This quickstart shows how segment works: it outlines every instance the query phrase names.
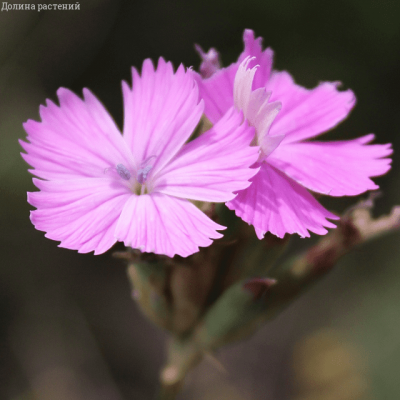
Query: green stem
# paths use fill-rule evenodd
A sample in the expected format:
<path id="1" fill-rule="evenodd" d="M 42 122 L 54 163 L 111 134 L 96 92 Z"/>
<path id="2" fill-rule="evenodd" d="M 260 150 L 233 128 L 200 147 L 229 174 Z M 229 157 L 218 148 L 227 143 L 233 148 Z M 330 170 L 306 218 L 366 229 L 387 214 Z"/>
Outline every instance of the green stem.
<path id="1" fill-rule="evenodd" d="M 203 351 L 195 344 L 190 340 L 182 340 L 177 338 L 173 338 L 168 345 L 168 360 L 166 365 L 161 372 L 160 381 L 161 385 L 158 400 L 175 400 L 183 386 L 184 380 L 188 372 L 196 365 L 200 362 L 203 357 Z"/>
<path id="2" fill-rule="evenodd" d="M 177 397 L 183 385 L 183 380 L 180 381 L 168 383 L 164 382 L 161 382 L 161 387 L 157 397 L 157 400 L 173 400 L 177 399 Z M 173 374 L 173 371 L 170 372 Z"/>

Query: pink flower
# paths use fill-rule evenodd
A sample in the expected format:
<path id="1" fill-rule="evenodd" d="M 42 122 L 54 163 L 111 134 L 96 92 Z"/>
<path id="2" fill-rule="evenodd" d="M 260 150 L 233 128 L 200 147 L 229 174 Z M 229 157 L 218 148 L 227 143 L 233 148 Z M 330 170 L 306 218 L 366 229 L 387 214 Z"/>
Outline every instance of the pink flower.
<path id="1" fill-rule="evenodd" d="M 260 147 L 260 158 L 254 166 L 261 169 L 251 180 L 252 185 L 238 193 L 237 197 L 226 204 L 243 220 L 254 226 L 258 237 L 262 238 L 267 230 L 281 238 L 287 233 L 297 233 L 302 237 L 310 236 L 309 231 L 324 235 L 327 227 L 335 227 L 328 219 L 339 219 L 318 203 L 308 190 L 332 196 L 356 195 L 379 187 L 369 178 L 385 174 L 390 168 L 390 159 L 386 157 L 392 153 L 391 145 L 368 145 L 375 137 L 371 134 L 351 141 L 320 142 L 307 140 L 331 129 L 346 117 L 356 102 L 352 90 L 338 91 L 338 83 L 324 82 L 310 91 L 296 84 L 288 72 L 271 71 L 273 54 L 270 49 L 262 50 L 262 39 L 254 37 L 253 30 L 244 30 L 244 49 L 237 62 L 216 72 L 208 79 L 198 79 L 201 95 L 205 101 L 205 113 L 212 123 L 216 123 L 232 105 L 243 111 L 244 115 L 255 128 L 257 141 Z"/>
<path id="2" fill-rule="evenodd" d="M 67 89 L 58 89 L 59 106 L 48 100 L 47 105 L 40 108 L 41 122 L 29 120 L 24 125 L 30 143 L 20 142 L 27 154 L 21 155 L 34 169 L 30 171 L 41 179 L 32 179 L 40 191 L 28 194 L 28 202 L 38 209 L 31 212 L 31 219 L 36 228 L 46 232 L 46 237 L 62 242 L 59 246 L 77 250 L 82 253 L 93 251 L 97 254 L 105 252 L 118 240 L 131 247 L 172 257 L 176 254 L 185 257 L 199 250 L 199 246 L 208 246 L 222 235 L 215 230 L 225 229 L 210 219 L 187 199 L 212 202 L 224 202 L 234 198 L 233 192 L 247 187 L 256 170 L 249 168 L 258 158 L 258 148 L 248 146 L 254 136 L 254 129 L 243 123 L 243 116 L 233 108 L 210 130 L 191 142 L 185 144 L 196 127 L 203 113 L 204 103 L 199 100 L 198 88 L 191 70 L 186 71 L 182 65 L 174 74 L 172 64 L 160 58 L 156 71 L 150 60 L 144 60 L 141 78 L 136 70 L 132 68 L 133 84 L 132 90 L 126 82 L 122 83 L 124 102 L 124 128 L 122 134 L 104 107 L 88 89 L 83 90 L 83 100 Z"/>

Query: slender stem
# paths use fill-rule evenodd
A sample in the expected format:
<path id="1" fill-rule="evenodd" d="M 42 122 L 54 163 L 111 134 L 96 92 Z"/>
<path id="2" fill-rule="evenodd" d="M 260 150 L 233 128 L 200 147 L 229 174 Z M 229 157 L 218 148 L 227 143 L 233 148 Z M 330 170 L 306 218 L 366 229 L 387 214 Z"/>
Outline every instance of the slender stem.
<path id="1" fill-rule="evenodd" d="M 191 339 L 184 340 L 174 337 L 173 336 L 168 344 L 168 360 L 166 365 L 163 369 L 160 376 L 160 391 L 157 400 L 175 400 L 183 386 L 184 380 L 188 372 L 202 360 L 203 356 L 203 352 Z"/>
<path id="2" fill-rule="evenodd" d="M 161 384 L 160 391 L 158 395 L 157 400 L 176 400 L 179 393 L 183 385 L 183 379 L 177 379 L 176 372 L 173 367 L 165 369 L 162 374 L 161 379 Z"/>

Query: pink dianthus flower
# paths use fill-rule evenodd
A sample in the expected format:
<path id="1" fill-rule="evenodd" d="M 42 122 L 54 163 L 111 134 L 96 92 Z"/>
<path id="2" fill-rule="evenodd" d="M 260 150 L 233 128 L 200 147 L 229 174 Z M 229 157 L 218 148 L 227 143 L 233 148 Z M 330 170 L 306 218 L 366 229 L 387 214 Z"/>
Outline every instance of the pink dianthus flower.
<path id="1" fill-rule="evenodd" d="M 256 170 L 249 168 L 258 158 L 258 149 L 249 146 L 255 130 L 242 121 L 244 116 L 233 108 L 206 133 L 186 144 L 203 114 L 204 102 L 199 99 L 198 87 L 191 70 L 186 71 L 182 64 L 174 74 L 172 64 L 160 58 L 156 71 L 150 60 L 144 60 L 141 77 L 133 67 L 132 72 L 132 90 L 126 82 L 122 83 L 124 106 L 124 125 L 122 134 L 102 104 L 87 88 L 83 90 L 83 100 L 65 88 L 58 89 L 59 106 L 48 100 L 46 106 L 40 106 L 41 123 L 29 119 L 24 125 L 29 143 L 20 141 L 26 153 L 21 155 L 34 169 L 30 171 L 39 178 L 32 179 L 40 191 L 27 194 L 29 203 L 38 209 L 31 212 L 31 219 L 36 228 L 46 232 L 46 237 L 61 242 L 60 246 L 84 253 L 94 251 L 96 255 L 105 252 L 117 241 L 122 241 L 127 246 L 172 257 L 176 254 L 185 257 L 199 250 L 199 246 L 207 246 L 222 235 L 217 230 L 225 229 L 205 215 L 188 199 L 210 202 L 226 202 L 236 196 L 233 192 L 246 188 Z"/>
<path id="2" fill-rule="evenodd" d="M 352 90 L 338 91 L 338 82 L 323 82 L 310 91 L 296 84 L 288 72 L 271 71 L 273 53 L 271 49 L 262 50 L 262 38 L 255 38 L 252 30 L 244 30 L 244 49 L 237 62 L 217 71 L 207 79 L 198 77 L 200 92 L 205 102 L 205 113 L 212 123 L 217 123 L 232 105 L 243 112 L 244 116 L 256 129 L 256 142 L 260 147 L 259 161 L 253 166 L 259 168 L 259 172 L 251 179 L 252 185 L 242 191 L 226 205 L 246 222 L 254 226 L 257 236 L 261 239 L 267 231 L 281 238 L 287 233 L 297 233 L 302 237 L 310 236 L 309 231 L 319 234 L 325 234 L 328 227 L 336 227 L 327 219 L 339 219 L 328 211 L 307 190 L 332 196 L 356 195 L 379 187 L 369 178 L 385 174 L 390 168 L 390 159 L 386 157 L 392 153 L 391 145 L 368 145 L 374 138 L 373 134 L 347 141 L 321 142 L 307 140 L 331 129 L 346 117 L 356 102 Z M 207 67 L 207 60 L 203 59 L 203 68 Z"/>

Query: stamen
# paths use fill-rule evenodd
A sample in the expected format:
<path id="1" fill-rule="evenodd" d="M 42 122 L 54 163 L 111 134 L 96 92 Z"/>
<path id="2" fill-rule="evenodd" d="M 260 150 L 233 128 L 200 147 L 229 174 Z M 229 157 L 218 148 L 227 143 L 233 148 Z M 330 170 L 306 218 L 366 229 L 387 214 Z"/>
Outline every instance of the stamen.
<path id="1" fill-rule="evenodd" d="M 152 168 L 152 166 L 146 166 L 145 168 L 139 169 L 138 173 L 138 177 L 137 179 L 140 184 L 144 184 L 147 178 L 148 173 L 149 173 Z"/>
<path id="2" fill-rule="evenodd" d="M 153 167 L 152 162 L 156 157 L 157 156 L 151 156 L 141 163 L 141 164 L 137 174 L 137 181 L 142 185 L 146 182 L 147 178 L 147 177 L 149 173 Z"/>
<path id="3" fill-rule="evenodd" d="M 128 169 L 122 164 L 118 164 L 116 167 L 118 173 L 121 178 L 125 180 L 129 180 L 131 177 L 131 175 Z"/>

